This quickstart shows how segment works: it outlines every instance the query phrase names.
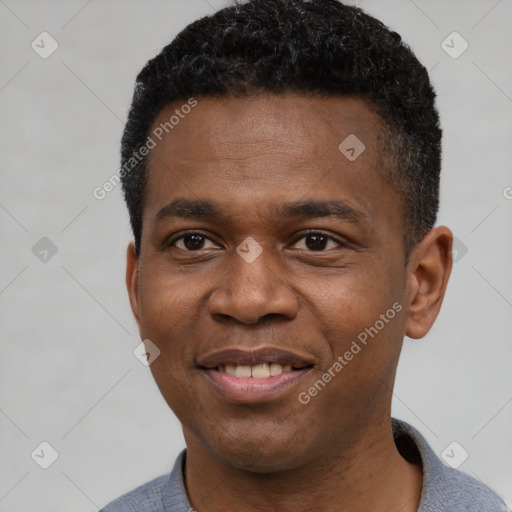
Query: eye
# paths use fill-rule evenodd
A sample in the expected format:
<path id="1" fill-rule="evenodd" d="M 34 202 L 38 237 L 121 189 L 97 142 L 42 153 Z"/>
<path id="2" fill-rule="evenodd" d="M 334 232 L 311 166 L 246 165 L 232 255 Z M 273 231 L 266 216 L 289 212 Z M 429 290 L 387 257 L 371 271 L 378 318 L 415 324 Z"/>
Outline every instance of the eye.
<path id="1" fill-rule="evenodd" d="M 299 245 L 298 249 L 307 249 L 311 251 L 315 251 L 319 252 L 328 249 L 342 247 L 346 247 L 346 244 L 343 243 L 332 237 L 320 232 L 308 232 L 307 234 L 302 236 L 294 245 Z M 301 247 L 299 242 L 303 241 Z M 331 245 L 329 248 L 329 243 Z"/>
<path id="2" fill-rule="evenodd" d="M 190 252 L 199 250 L 204 249 L 208 249 L 218 247 L 208 237 L 201 232 L 197 231 L 191 231 L 181 235 L 171 240 L 165 244 L 167 248 L 171 247 L 175 247 L 181 250 Z M 207 243 L 210 242 L 211 246 L 209 248 Z"/>

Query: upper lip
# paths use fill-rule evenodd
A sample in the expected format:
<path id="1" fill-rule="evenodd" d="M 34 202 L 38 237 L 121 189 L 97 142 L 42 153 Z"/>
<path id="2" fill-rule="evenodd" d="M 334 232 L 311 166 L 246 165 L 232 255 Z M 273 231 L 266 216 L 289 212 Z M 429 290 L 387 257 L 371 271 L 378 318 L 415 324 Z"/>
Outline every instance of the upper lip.
<path id="1" fill-rule="evenodd" d="M 292 352 L 272 347 L 263 347 L 256 349 L 249 350 L 231 349 L 221 350 L 205 356 L 199 359 L 198 365 L 210 369 L 223 365 L 229 364 L 253 366 L 258 364 L 269 363 L 278 363 L 282 365 L 290 365 L 295 368 L 303 368 L 313 365 L 312 361 L 307 358 Z"/>

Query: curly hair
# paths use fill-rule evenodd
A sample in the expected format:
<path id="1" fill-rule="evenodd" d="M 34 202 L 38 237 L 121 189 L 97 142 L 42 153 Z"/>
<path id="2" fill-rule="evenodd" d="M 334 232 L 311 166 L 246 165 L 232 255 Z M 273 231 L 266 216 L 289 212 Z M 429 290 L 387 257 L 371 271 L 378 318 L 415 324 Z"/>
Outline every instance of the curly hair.
<path id="1" fill-rule="evenodd" d="M 155 120 L 163 108 L 174 102 L 200 96 L 249 96 L 265 92 L 275 94 L 295 93 L 313 96 L 358 96 L 380 115 L 385 131 L 380 143 L 382 153 L 390 156 L 388 169 L 379 171 L 401 196 L 405 230 L 403 235 L 406 265 L 411 250 L 435 224 L 439 205 L 439 187 L 442 133 L 435 103 L 435 94 L 426 70 L 398 34 L 357 7 L 345 5 L 336 0 L 235 0 L 234 4 L 189 24 L 156 56 L 148 61 L 137 77 L 133 97 L 121 143 L 121 167 L 125 170 L 128 162 L 134 162 L 133 155 L 146 141 Z M 140 158 L 120 176 L 135 240 L 136 252 L 140 255 L 143 210 L 148 174 L 147 157 Z"/>

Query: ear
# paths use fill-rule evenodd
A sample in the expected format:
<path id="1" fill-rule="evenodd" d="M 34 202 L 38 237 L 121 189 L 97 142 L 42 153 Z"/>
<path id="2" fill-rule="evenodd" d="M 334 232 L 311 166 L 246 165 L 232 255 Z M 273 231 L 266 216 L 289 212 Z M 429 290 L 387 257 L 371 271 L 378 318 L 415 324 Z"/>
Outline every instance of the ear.
<path id="1" fill-rule="evenodd" d="M 139 333 L 141 329 L 140 310 L 138 279 L 139 275 L 138 266 L 139 264 L 134 243 L 133 241 L 128 245 L 127 252 L 126 281 L 126 284 L 132 311 L 138 326 Z"/>
<path id="2" fill-rule="evenodd" d="M 406 335 L 416 339 L 424 337 L 430 329 L 439 313 L 452 267 L 452 252 L 453 234 L 446 226 L 440 226 L 430 230 L 412 251 L 408 267 L 408 317 L 406 325 Z"/>

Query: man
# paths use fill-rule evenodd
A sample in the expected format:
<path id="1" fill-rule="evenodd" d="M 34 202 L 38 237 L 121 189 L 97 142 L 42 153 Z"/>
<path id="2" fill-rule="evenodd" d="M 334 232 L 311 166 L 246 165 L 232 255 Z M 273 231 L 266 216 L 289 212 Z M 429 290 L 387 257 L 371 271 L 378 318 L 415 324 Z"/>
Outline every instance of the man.
<path id="1" fill-rule="evenodd" d="M 331 0 L 254 0 L 229 7 L 191 24 L 140 71 L 122 143 L 122 180 L 135 240 L 127 252 L 127 286 L 133 311 L 159 390 L 182 424 L 187 449 L 179 456 L 171 473 L 146 484 L 106 506 L 103 511 L 312 511 L 506 511 L 505 503 L 487 487 L 463 473 L 445 467 L 416 429 L 390 417 L 393 384 L 404 335 L 420 339 L 429 331 L 439 312 L 451 270 L 452 231 L 443 226 L 434 227 L 438 209 L 441 131 L 428 74 L 398 35 L 360 10 Z"/>

